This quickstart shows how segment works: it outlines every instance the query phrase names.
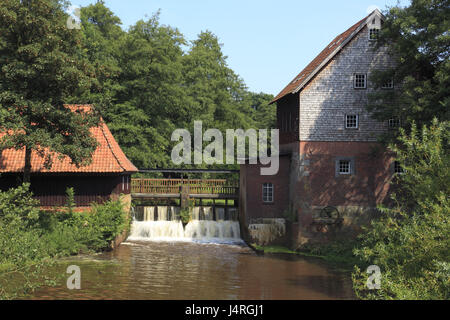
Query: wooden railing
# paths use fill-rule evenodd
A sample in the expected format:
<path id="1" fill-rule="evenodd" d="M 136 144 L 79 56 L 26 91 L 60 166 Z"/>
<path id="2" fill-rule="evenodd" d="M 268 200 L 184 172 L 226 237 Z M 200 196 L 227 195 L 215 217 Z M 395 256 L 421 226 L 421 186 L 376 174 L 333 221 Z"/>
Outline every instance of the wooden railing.
<path id="1" fill-rule="evenodd" d="M 188 187 L 188 194 L 221 194 L 234 195 L 238 193 L 238 189 L 239 187 L 237 183 L 232 183 L 225 179 L 210 179 L 206 180 L 202 179 L 155 179 L 133 178 L 131 181 L 131 193 L 150 194 L 171 194 L 180 193 L 183 186 Z"/>

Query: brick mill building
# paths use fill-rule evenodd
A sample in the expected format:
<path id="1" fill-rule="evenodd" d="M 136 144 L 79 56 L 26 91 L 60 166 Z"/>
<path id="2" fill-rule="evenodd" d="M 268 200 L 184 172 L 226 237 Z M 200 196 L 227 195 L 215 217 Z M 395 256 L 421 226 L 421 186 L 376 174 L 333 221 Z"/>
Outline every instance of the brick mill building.
<path id="1" fill-rule="evenodd" d="M 87 207 L 93 202 L 100 203 L 123 194 L 126 202 L 131 202 L 131 175 L 138 170 L 125 155 L 111 133 L 102 118 L 99 126 L 89 129 L 99 144 L 93 155 L 91 164 L 77 168 L 67 156 L 60 160 L 57 154 L 53 157 L 53 163 L 50 169 L 45 168 L 43 159 L 33 150 L 31 161 L 31 189 L 35 197 L 39 199 L 42 207 L 54 207 L 66 205 L 66 188 L 73 187 L 75 191 L 75 202 L 77 207 Z M 23 174 L 25 159 L 25 150 L 5 149 L 0 154 L 0 190 L 6 190 L 19 184 Z M 86 112 L 90 110 L 90 105 L 68 105 L 72 111 L 76 109 Z"/>
<path id="2" fill-rule="evenodd" d="M 370 77 L 372 70 L 392 67 L 393 63 L 385 48 L 374 50 L 376 38 L 384 16 L 376 10 L 338 36 L 277 95 L 272 102 L 277 104 L 277 125 L 280 132 L 280 170 L 276 176 L 260 176 L 260 165 L 241 165 L 242 213 L 248 226 L 260 223 L 262 219 L 284 218 L 290 212 L 295 222 L 287 231 L 295 246 L 315 239 L 326 239 L 332 234 L 355 232 L 375 214 L 377 205 L 387 200 L 389 185 L 394 169 L 394 163 L 377 141 L 377 136 L 398 123 L 394 120 L 387 123 L 375 121 L 366 110 L 368 95 L 371 91 Z M 318 224 L 320 210 L 327 206 L 332 206 L 338 209 L 343 221 L 339 226 Z M 382 90 L 394 90 L 395 84 L 391 82 L 386 84 Z"/>

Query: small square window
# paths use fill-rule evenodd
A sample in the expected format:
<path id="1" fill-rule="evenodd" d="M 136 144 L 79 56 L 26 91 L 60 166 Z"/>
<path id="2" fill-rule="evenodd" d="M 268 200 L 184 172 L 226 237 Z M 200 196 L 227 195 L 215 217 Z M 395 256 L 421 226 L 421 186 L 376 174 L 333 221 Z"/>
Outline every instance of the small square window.
<path id="1" fill-rule="evenodd" d="M 346 129 L 357 129 L 358 127 L 358 115 L 346 115 L 345 124 Z"/>
<path id="2" fill-rule="evenodd" d="M 354 88 L 357 89 L 364 89 L 367 87 L 366 80 L 366 74 L 355 74 L 354 77 Z"/>
<path id="3" fill-rule="evenodd" d="M 382 88 L 385 89 L 393 89 L 394 86 L 393 81 L 392 79 L 388 81 L 382 85 Z"/>
<path id="4" fill-rule="evenodd" d="M 263 183 L 262 190 L 262 196 L 263 202 L 267 203 L 271 203 L 273 202 L 274 194 L 274 188 L 272 183 Z"/>
<path id="5" fill-rule="evenodd" d="M 393 128 L 392 129 L 400 127 L 401 123 L 401 122 L 399 118 L 392 118 L 388 120 L 388 124 L 389 128 Z"/>
<path id="6" fill-rule="evenodd" d="M 394 164 L 394 173 L 399 174 L 403 174 L 404 172 L 404 170 L 399 161 L 395 161 Z"/>
<path id="7" fill-rule="evenodd" d="M 339 160 L 339 174 L 343 174 L 347 175 L 351 174 L 351 161 L 349 160 Z"/>
<path id="8" fill-rule="evenodd" d="M 369 40 L 371 41 L 375 41 L 377 40 L 379 36 L 379 31 L 381 31 L 377 28 L 373 28 L 369 29 Z"/>

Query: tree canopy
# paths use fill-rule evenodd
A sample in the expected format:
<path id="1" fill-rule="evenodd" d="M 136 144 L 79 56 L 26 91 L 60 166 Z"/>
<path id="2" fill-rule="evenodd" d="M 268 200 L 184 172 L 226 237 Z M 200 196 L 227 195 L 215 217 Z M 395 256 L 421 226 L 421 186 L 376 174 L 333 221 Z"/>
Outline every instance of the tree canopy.
<path id="1" fill-rule="evenodd" d="M 275 106 L 267 104 L 273 97 L 267 94 L 250 92 L 243 81 L 227 64 L 227 58 L 223 53 L 219 39 L 210 31 L 200 32 L 195 40 L 188 41 L 178 29 L 159 23 L 159 11 L 145 20 L 138 21 L 125 32 L 120 27 L 120 20 L 101 2 L 81 8 L 82 31 L 87 55 L 91 63 L 95 65 L 102 93 L 90 95 L 91 101 L 102 107 L 103 115 L 115 137 L 128 157 L 140 168 L 173 167 L 170 157 L 171 150 L 175 143 L 171 142 L 171 133 L 178 128 L 185 128 L 192 132 L 194 119 L 203 121 L 203 129 L 216 128 L 222 130 L 234 128 L 269 128 L 275 125 Z"/>
<path id="2" fill-rule="evenodd" d="M 449 59 L 450 37 L 450 22 L 448 18 L 450 14 L 449 0 L 412 0 L 410 5 L 405 7 L 392 7 L 385 14 L 385 18 L 378 41 L 378 46 L 387 46 L 396 63 L 396 68 L 375 72 L 372 79 L 376 90 L 369 98 L 368 108 L 378 120 L 384 121 L 394 118 L 399 119 L 405 128 L 410 128 L 413 121 L 420 127 L 425 124 L 430 124 L 433 118 L 440 120 L 449 120 L 450 63 Z M 394 90 L 382 90 L 382 86 L 393 79 Z"/>
<path id="3" fill-rule="evenodd" d="M 31 166 L 31 151 L 35 151 L 46 159 L 46 165 L 51 166 L 51 153 L 56 152 L 70 157 L 73 163 L 80 165 L 88 163 L 97 143 L 89 132 L 89 128 L 98 124 L 98 118 L 94 113 L 84 113 L 73 112 L 64 106 L 73 97 L 81 97 L 96 87 L 94 70 L 85 55 L 81 40 L 80 33 L 66 27 L 67 16 L 60 1 L 44 0 L 21 1 L 17 0 L 5 0 L 0 3 L 0 98 L 1 118 L 0 133 L 5 134 L 0 141 L 0 150 L 6 148 L 25 149 L 25 157 L 24 180 L 29 182 Z"/>

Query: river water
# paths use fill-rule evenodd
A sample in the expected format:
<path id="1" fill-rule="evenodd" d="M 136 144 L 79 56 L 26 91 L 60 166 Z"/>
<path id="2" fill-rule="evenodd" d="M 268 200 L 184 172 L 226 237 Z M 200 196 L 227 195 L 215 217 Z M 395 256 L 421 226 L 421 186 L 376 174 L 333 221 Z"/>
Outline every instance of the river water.
<path id="1" fill-rule="evenodd" d="M 127 241 L 115 250 L 93 256 L 81 256 L 63 260 L 54 271 L 62 276 L 57 287 L 44 287 L 37 290 L 29 299 L 186 299 L 190 300 L 205 299 L 317 299 L 354 299 L 349 274 L 334 270 L 320 260 L 289 255 L 257 255 L 245 245 L 185 242 Z M 81 290 L 67 290 L 66 280 L 69 275 L 64 273 L 69 265 L 79 265 L 81 272 Z"/>

